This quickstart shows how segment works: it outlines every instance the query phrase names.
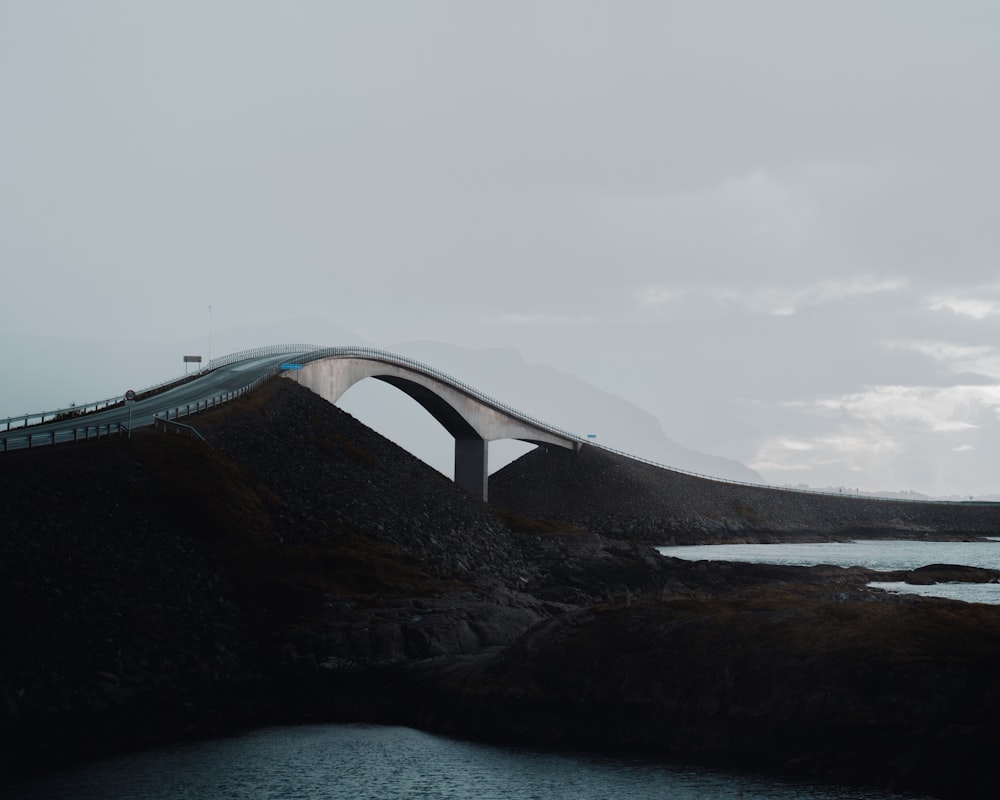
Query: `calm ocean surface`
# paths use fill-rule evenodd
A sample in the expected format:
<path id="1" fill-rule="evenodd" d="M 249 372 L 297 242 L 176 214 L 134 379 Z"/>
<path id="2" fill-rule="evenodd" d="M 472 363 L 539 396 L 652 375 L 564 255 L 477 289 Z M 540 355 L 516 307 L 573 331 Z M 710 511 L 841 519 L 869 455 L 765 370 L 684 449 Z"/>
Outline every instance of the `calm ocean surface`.
<path id="1" fill-rule="evenodd" d="M 736 773 L 725 773 L 648 761 L 490 746 L 447 738 L 406 728 L 358 725 L 322 725 L 263 729 L 233 738 L 180 745 L 106 760 L 15 785 L 10 800 L 336 800 L 619 800 L 894 800 L 921 800 L 919 796 L 857 789 L 823 787 Z M 827 564 L 864 566 L 880 570 L 909 569 L 937 562 L 1000 568 L 1000 543 L 862 541 L 847 543 L 662 547 L 661 553 L 679 558 L 763 562 L 796 565 Z M 886 589 L 948 596 L 972 602 L 1000 603 L 1000 584 L 948 584 L 924 587 L 877 583 Z"/>
<path id="2" fill-rule="evenodd" d="M 352 725 L 325 725 L 263 729 L 235 738 L 177 746 L 105 761 L 14 787 L 11 800 L 346 800 L 654 800 L 919 800 L 919 796 L 788 783 L 752 776 L 665 765 L 648 761 L 543 752 L 470 743 L 400 727 Z"/>
<path id="3" fill-rule="evenodd" d="M 829 564 L 841 566 L 860 566 L 878 570 L 906 570 L 933 564 L 951 564 L 1000 569 L 1000 539 L 984 542 L 860 541 L 840 543 L 751 544 L 676 546 L 656 548 L 664 555 L 690 560 L 719 560 L 790 565 L 806 565 Z M 951 598 L 971 602 L 1000 604 L 1000 584 L 945 583 L 926 586 L 913 586 L 899 582 L 873 582 L 871 585 L 885 590 Z"/>

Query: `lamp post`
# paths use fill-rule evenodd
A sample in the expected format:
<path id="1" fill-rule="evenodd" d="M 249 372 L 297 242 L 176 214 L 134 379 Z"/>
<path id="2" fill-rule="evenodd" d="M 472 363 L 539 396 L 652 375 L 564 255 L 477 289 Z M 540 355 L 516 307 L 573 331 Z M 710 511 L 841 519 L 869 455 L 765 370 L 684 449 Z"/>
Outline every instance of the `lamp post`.
<path id="1" fill-rule="evenodd" d="M 208 361 L 210 364 L 212 357 L 212 307 L 211 305 L 208 306 L 209 322 L 209 330 L 208 353 Z"/>

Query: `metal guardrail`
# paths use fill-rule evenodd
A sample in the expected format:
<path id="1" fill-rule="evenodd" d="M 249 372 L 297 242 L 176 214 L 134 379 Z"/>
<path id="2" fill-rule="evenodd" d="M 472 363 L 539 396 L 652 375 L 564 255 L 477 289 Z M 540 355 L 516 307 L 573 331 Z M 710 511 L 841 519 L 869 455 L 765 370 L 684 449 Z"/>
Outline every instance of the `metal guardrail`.
<path id="1" fill-rule="evenodd" d="M 80 417 L 110 408 L 123 405 L 125 401 L 124 395 L 117 396 L 84 404 L 75 404 L 64 408 L 12 417 L 0 420 L 0 425 L 5 431 L 18 430 L 22 428 L 40 425 L 62 419 Z M 205 374 L 210 369 L 206 368 L 186 375 L 174 378 L 151 387 L 137 391 L 136 396 L 140 399 L 159 393 Z"/>
<path id="2" fill-rule="evenodd" d="M 240 351 L 229 355 L 212 359 L 206 367 L 206 371 L 238 362 L 267 356 L 315 351 L 322 349 L 315 345 L 303 344 L 288 344 L 286 345 L 273 345 Z"/>
<path id="3" fill-rule="evenodd" d="M 153 414 L 153 424 L 155 428 L 160 423 L 166 423 L 181 426 L 181 423 L 176 423 L 177 419 L 228 403 L 253 391 L 280 372 L 280 368 L 272 368 L 246 385 L 237 389 L 218 393 L 203 400 L 176 406 L 172 409 L 173 415 L 171 417 L 171 408 L 166 408 Z M 184 429 L 191 427 L 183 424 Z M 195 431 L 199 438 L 203 437 Z"/>
<path id="4" fill-rule="evenodd" d="M 914 498 L 892 497 L 871 494 L 836 492 L 824 490 L 756 483 L 711 476 L 665 465 L 652 460 L 592 442 L 588 442 L 592 446 L 617 455 L 652 466 L 687 476 L 722 483 L 749 488 L 842 498 L 872 500 L 883 502 L 914 503 L 945 505 L 976 506 L 1000 506 L 1000 502 L 991 501 L 957 500 L 937 500 L 929 498 Z"/>
<path id="5" fill-rule="evenodd" d="M 314 345 L 275 345 L 240 351 L 226 356 L 213 359 L 200 370 L 182 375 L 137 391 L 136 398 L 141 400 L 187 382 L 195 380 L 216 369 L 236 362 L 261 357 L 314 350 L 319 349 Z M 124 404 L 125 398 L 123 394 L 83 404 L 74 404 L 70 406 L 53 410 L 27 414 L 0 419 L 0 430 L 9 431 L 39 425 L 58 420 L 80 417 Z"/>
<path id="6" fill-rule="evenodd" d="M 474 399 L 506 414 L 521 422 L 527 423 L 553 435 L 583 444 L 589 443 L 585 437 L 556 427 L 524 413 L 488 395 L 452 376 L 428 365 L 410 358 L 379 349 L 352 346 L 324 348 L 306 354 L 299 359 L 303 364 L 325 358 L 344 358 L 351 357 L 368 359 L 403 367 L 444 382 Z"/>
<path id="7" fill-rule="evenodd" d="M 932 503 L 942 505 L 1000 505 L 993 502 L 884 497 L 781 486 L 721 478 L 681 469 L 615 449 L 549 424 L 495 399 L 449 374 L 410 358 L 375 348 L 351 346 L 321 348 L 311 345 L 274 345 L 242 351 L 214 359 L 203 369 L 192 375 L 199 377 L 215 369 L 241 361 L 282 354 L 297 354 L 297 362 L 306 363 L 327 358 L 363 358 L 403 367 L 443 382 L 481 403 L 550 434 L 577 444 L 586 445 L 654 467 L 690 477 L 737 486 L 840 498 L 876 500 L 882 502 L 909 503 Z M 200 436 L 191 426 L 176 424 L 175 419 L 226 403 L 252 391 L 282 371 L 276 366 L 244 387 L 214 395 L 203 401 L 174 407 L 172 419 L 169 407 L 154 413 L 154 424 L 173 424 L 190 430 Z M 95 426 L 82 426 L 68 431 L 39 433 L 39 444 L 53 444 L 59 441 L 85 441 L 89 430 L 95 430 Z M 190 380 L 192 376 L 185 376 L 142 391 L 139 396 L 176 385 L 183 380 Z M 74 408 L 6 420 L 10 431 L 10 420 L 41 418 L 80 409 Z M 96 426 L 95 437 L 100 435 L 100 428 L 114 428 L 116 433 L 128 429 L 120 423 L 111 423 L 104 426 Z M 122 396 L 99 402 L 101 409 L 125 400 Z M 7 437 L 0 437 L 0 452 L 7 452 Z M 32 434 L 28 434 L 28 447 L 32 448 Z M 84 439 L 78 438 L 78 431 L 84 431 Z"/>
<path id="8" fill-rule="evenodd" d="M 30 433 L 26 434 L 27 445 L 24 449 L 30 450 L 40 446 L 64 443 L 76 443 L 107 438 L 112 435 L 120 435 L 129 431 L 124 423 L 113 422 L 94 425 L 86 425 L 58 431 L 50 431 Z M 0 437 L 0 453 L 8 452 L 8 437 Z"/>
<path id="9" fill-rule="evenodd" d="M 175 420 L 168 420 L 164 418 L 154 418 L 154 429 L 163 432 L 170 430 L 179 434 L 183 433 L 193 438 L 196 438 L 203 442 L 206 442 L 204 436 L 193 426 L 178 422 Z"/>
<path id="10" fill-rule="evenodd" d="M 121 434 L 130 431 L 124 422 L 112 422 L 95 425 L 84 425 L 70 429 L 54 430 L 34 433 L 30 431 L 22 433 L 20 428 L 16 437 L 0 436 L 0 453 L 12 452 L 7 441 L 11 438 L 27 439 L 26 447 L 16 449 L 33 449 L 38 446 L 82 442 L 100 438 L 105 438 L 113 433 Z M 280 372 L 279 368 L 272 368 L 243 387 L 213 394 L 202 400 L 172 407 L 166 407 L 153 413 L 153 426 L 161 423 L 194 429 L 190 426 L 175 422 L 180 417 L 188 416 L 230 402 L 251 392 Z M 193 431 L 198 438 L 202 438 L 198 431 Z M 273 355 L 279 353 L 265 353 L 264 355 Z M 142 426 L 133 424 L 133 428 Z M 260 356 L 246 356 L 251 358 Z"/>
<path id="11" fill-rule="evenodd" d="M 311 352 L 300 358 L 303 363 L 329 357 L 354 357 L 365 358 L 405 367 L 446 383 L 475 399 L 514 418 L 554 435 L 664 470 L 687 476 L 736 486 L 822 496 L 904 503 L 932 503 L 942 505 L 986 506 L 1000 504 L 988 501 L 937 500 L 928 499 L 885 497 L 874 495 L 850 494 L 814 489 L 781 486 L 728 479 L 702 474 L 667 465 L 603 445 L 586 438 L 551 425 L 511 407 L 491 397 L 450 375 L 413 359 L 373 348 L 355 347 L 333 347 Z"/>

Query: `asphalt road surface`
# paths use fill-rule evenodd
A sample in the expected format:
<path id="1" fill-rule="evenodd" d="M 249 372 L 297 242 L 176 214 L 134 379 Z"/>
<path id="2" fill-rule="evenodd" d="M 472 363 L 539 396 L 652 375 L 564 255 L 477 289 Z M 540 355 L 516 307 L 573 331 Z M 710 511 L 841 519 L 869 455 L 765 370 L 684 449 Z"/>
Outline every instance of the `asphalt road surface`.
<path id="1" fill-rule="evenodd" d="M 310 351 L 303 351 L 252 358 L 219 367 L 193 380 L 144 399 L 80 416 L 12 430 L 8 432 L 0 432 L 0 451 L 24 449 L 33 446 L 72 441 L 118 431 L 118 426 L 124 424 L 136 428 L 152 425 L 155 415 L 167 415 L 170 419 L 212 399 L 243 388 L 281 364 L 295 361 L 297 356 Z"/>

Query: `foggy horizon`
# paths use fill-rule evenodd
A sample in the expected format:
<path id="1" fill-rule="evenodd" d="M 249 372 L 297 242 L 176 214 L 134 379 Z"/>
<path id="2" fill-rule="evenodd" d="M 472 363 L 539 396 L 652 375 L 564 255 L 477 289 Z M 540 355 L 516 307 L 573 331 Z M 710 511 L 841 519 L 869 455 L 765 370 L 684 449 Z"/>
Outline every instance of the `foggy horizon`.
<path id="1" fill-rule="evenodd" d="M 0 317 L 0 417 L 46 410 L 182 375 L 181 355 L 297 341 L 301 333 L 341 329 L 387 350 L 395 343 L 434 341 L 475 349 L 506 348 L 619 396 L 657 418 L 666 436 L 688 448 L 741 461 L 772 483 L 913 491 L 935 496 L 1000 494 L 995 457 L 1000 441 L 1000 235 L 992 215 L 998 175 L 995 91 L 1000 8 L 988 2 L 928 3 L 672 2 L 340 3 L 189 2 L 126 4 L 98 1 L 75 5 L 0 5 L 0 206 L 4 312 Z"/>

